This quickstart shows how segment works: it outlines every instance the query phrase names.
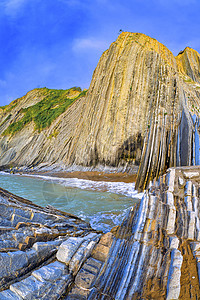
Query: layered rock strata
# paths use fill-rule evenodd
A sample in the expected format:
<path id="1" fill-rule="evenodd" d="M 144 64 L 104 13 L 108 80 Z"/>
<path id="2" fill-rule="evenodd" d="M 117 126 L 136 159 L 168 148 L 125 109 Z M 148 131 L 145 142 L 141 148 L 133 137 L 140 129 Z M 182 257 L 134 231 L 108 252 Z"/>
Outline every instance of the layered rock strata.
<path id="1" fill-rule="evenodd" d="M 200 79 L 200 55 L 194 50 L 188 47 L 176 57 L 163 45 L 154 39 L 143 34 L 123 32 L 107 51 L 103 53 L 93 75 L 92 81 L 86 96 L 77 100 L 47 128 L 40 133 L 34 130 L 34 124 L 31 123 L 13 136 L 0 136 L 0 164 L 2 168 L 13 166 L 27 166 L 31 167 L 56 165 L 77 170 L 86 167 L 90 169 L 95 167 L 102 170 L 109 166 L 121 171 L 136 172 L 139 166 L 138 176 L 136 185 L 137 189 L 144 189 L 153 178 L 157 178 L 169 168 L 175 166 L 200 165 L 199 147 Z M 16 119 L 20 119 L 19 107 L 32 105 L 43 97 L 40 89 L 31 92 L 11 110 L 1 112 L 1 118 L 0 135 Z"/>
<path id="2" fill-rule="evenodd" d="M 116 227 L 110 232 L 103 235 L 91 229 L 89 225 L 79 219 L 72 216 L 64 215 L 57 211 L 52 212 L 34 206 L 26 201 L 26 208 L 19 198 L 17 202 L 12 194 L 10 201 L 6 193 L 1 191 L 1 203 L 8 223 L 4 224 L 2 238 L 2 243 L 7 240 L 13 241 L 17 243 L 16 236 L 20 237 L 19 243 L 25 244 L 25 248 L 19 250 L 18 244 L 13 245 L 12 250 L 4 245 L 0 254 L 1 260 L 1 286 L 0 299 L 92 299 L 168 299 L 200 299 L 200 225 L 199 218 L 200 194 L 200 168 L 196 167 L 170 168 L 166 174 L 153 183 L 145 193 L 143 198 L 139 204 L 129 210 L 121 226 Z M 22 240 L 33 232 L 36 240 L 35 229 L 35 222 L 29 221 L 28 226 L 24 226 L 24 221 L 20 220 L 17 224 L 13 223 L 13 212 L 24 218 L 29 218 L 27 210 L 29 209 L 38 214 L 37 223 L 42 230 L 49 225 L 48 238 L 44 235 L 45 241 L 34 241 L 29 245 Z M 48 214 L 48 221 L 43 217 Z M 63 233 L 60 237 L 59 229 Z M 68 232 L 64 230 L 67 226 Z"/>
<path id="3" fill-rule="evenodd" d="M 0 290 L 6 290 L 0 294 L 0 299 L 21 299 L 25 296 L 25 299 L 36 299 L 38 295 L 34 295 L 34 288 L 37 288 L 37 283 L 39 288 L 45 293 L 45 288 L 42 283 L 38 283 L 35 275 L 42 267 L 47 278 L 52 269 L 55 273 L 47 279 L 48 283 L 46 287 L 47 289 L 51 287 L 50 293 L 55 293 L 55 299 L 60 295 L 62 290 L 65 290 L 66 281 L 70 283 L 72 280 L 65 267 L 55 262 L 56 254 L 60 245 L 65 243 L 66 240 L 74 239 L 94 241 L 92 245 L 93 247 L 100 236 L 90 226 L 90 225 L 77 217 L 57 210 L 52 207 L 43 208 L 33 204 L 32 202 L 16 196 L 4 190 L 0 189 L 0 279 Z M 16 291 L 20 282 L 26 282 L 20 286 L 23 292 L 23 295 Z M 30 282 L 29 280 L 29 274 L 32 274 Z M 52 285 L 58 285 L 57 289 Z M 46 295 L 44 299 L 49 299 Z"/>
<path id="4" fill-rule="evenodd" d="M 105 295 L 110 299 L 199 299 L 200 295 L 199 250 L 200 245 L 199 240 L 199 206 L 200 168 L 186 169 L 169 169 L 167 175 L 160 178 L 145 194 L 139 206 L 132 208 L 121 226 L 116 232 L 109 254 L 108 258 L 101 272 L 97 278 L 94 287 L 88 299 L 106 299 Z"/>

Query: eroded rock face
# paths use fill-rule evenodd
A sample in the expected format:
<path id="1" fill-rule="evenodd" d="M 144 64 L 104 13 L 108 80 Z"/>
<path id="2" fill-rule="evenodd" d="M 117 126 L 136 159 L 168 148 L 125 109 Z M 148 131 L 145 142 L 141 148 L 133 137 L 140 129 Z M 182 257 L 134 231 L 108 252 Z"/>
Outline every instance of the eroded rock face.
<path id="1" fill-rule="evenodd" d="M 170 168 L 166 174 L 153 183 L 145 193 L 141 202 L 129 210 L 122 224 L 110 232 L 103 235 L 91 229 L 89 225 L 77 218 L 57 211 L 51 211 L 35 206 L 29 202 L 1 190 L 1 204 L 8 223 L 0 228 L 5 232 L 1 234 L 2 244 L 9 240 L 9 247 L 5 244 L 1 246 L 0 259 L 0 282 L 1 286 L 0 299 L 91 299 L 149 299 L 200 299 L 200 228 L 199 215 L 200 199 L 199 195 L 200 185 L 200 168 L 196 167 Z M 29 219 L 29 212 L 40 215 L 40 222 L 36 223 L 30 220 L 28 224 L 21 222 L 16 225 L 12 220 L 13 210 L 17 210 L 19 216 Z M 35 234 L 37 230 L 41 230 L 48 229 L 48 235 Z M 63 224 L 62 229 L 55 231 L 54 222 Z M 31 244 L 26 243 L 27 236 L 35 238 Z M 19 243 L 23 244 L 24 248 L 19 251 Z M 191 174 L 195 175 L 192 179 Z"/>
<path id="2" fill-rule="evenodd" d="M 134 173 L 139 168 L 136 188 L 141 189 L 147 188 L 150 180 L 159 177 L 168 167 L 200 164 L 199 147 L 199 115 L 200 81 L 199 77 L 200 69 L 200 55 L 194 50 L 187 48 L 176 57 L 163 45 L 157 41 L 143 34 L 123 32 L 118 38 L 102 56 L 94 72 L 91 84 L 86 96 L 76 101 L 59 117 L 54 122 L 51 126 L 40 133 L 36 132 L 33 125 L 27 126 L 21 131 L 12 137 L 1 137 L 0 142 L 1 149 L 0 156 L 0 166 L 31 166 L 56 164 L 64 167 L 74 166 L 74 168 L 89 167 L 111 166 Z M 11 121 L 7 120 L 0 128 L 1 134 Z M 6 120 L 6 114 L 2 120 Z"/>

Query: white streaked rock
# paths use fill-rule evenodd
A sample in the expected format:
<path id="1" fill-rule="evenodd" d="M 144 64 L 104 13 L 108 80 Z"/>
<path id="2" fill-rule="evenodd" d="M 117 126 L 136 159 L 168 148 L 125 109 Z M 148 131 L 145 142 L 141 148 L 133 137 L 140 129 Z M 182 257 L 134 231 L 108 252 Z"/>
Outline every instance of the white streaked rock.
<path id="1" fill-rule="evenodd" d="M 74 238 L 76 237 L 70 237 L 69 239 L 61 244 L 57 253 L 56 256 L 58 260 L 67 264 L 69 264 L 70 261 L 73 256 L 84 240 L 82 239 L 84 238 L 78 238 L 80 237 Z"/>
<path id="2" fill-rule="evenodd" d="M 180 187 L 183 187 L 184 185 L 184 179 L 183 178 L 179 176 L 178 179 L 178 183 Z"/>
<path id="3" fill-rule="evenodd" d="M 132 274 L 134 269 L 135 269 L 135 265 L 138 255 L 140 247 L 140 243 L 137 241 L 133 243 L 132 247 L 127 263 L 125 267 L 125 271 L 123 272 L 123 276 L 121 279 L 120 285 L 118 289 L 117 295 L 116 295 L 115 299 L 118 300 L 124 299 L 127 289 L 128 285 L 129 285 Z"/>
<path id="4" fill-rule="evenodd" d="M 30 276 L 25 279 L 19 282 L 15 283 L 10 286 L 10 290 L 18 295 L 24 299 L 30 300 L 34 299 L 38 299 L 39 296 L 45 292 L 45 290 L 50 289 L 51 285 L 52 284 L 48 283 L 45 284 L 39 280 L 37 280 L 34 276 Z"/>
<path id="5" fill-rule="evenodd" d="M 173 192 L 174 190 L 175 173 L 175 169 L 169 169 L 169 171 L 166 176 L 166 182 L 168 186 L 168 190 L 169 192 Z"/>
<path id="6" fill-rule="evenodd" d="M 141 245 L 142 251 L 141 249 L 140 257 L 139 261 L 137 265 L 137 269 L 136 273 L 134 277 L 134 280 L 129 291 L 128 298 L 128 299 L 132 299 L 135 292 L 139 291 L 140 289 L 141 278 L 143 271 L 143 267 L 145 263 L 145 259 L 147 255 L 148 252 L 149 254 L 148 248 L 149 250 L 149 246 L 148 246 L 144 244 Z"/>
<path id="7" fill-rule="evenodd" d="M 169 212 L 167 222 L 166 230 L 168 234 L 173 234 L 174 232 L 175 223 L 176 217 L 176 210 L 175 206 L 169 206 Z"/>
<path id="8" fill-rule="evenodd" d="M 192 196 L 190 195 L 188 195 L 184 197 L 184 201 L 186 205 L 187 209 L 187 211 L 193 211 L 192 200 Z"/>
<path id="9" fill-rule="evenodd" d="M 167 289 L 167 295 L 166 299 L 169 300 L 174 300 L 179 299 L 180 289 L 180 285 L 181 269 L 183 258 L 180 251 L 176 249 L 173 249 L 171 253 L 171 260 L 168 278 Z"/>
<path id="10" fill-rule="evenodd" d="M 157 198 L 156 196 L 150 195 L 149 204 L 150 207 L 148 217 L 149 219 L 153 219 L 154 218 L 155 210 L 156 210 Z"/>
<path id="11" fill-rule="evenodd" d="M 190 180 L 186 182 L 185 189 L 185 195 L 187 196 L 191 196 L 192 194 L 192 180 L 191 182 Z"/>
<path id="12" fill-rule="evenodd" d="M 192 171 L 194 172 L 190 171 L 191 172 L 186 171 L 182 173 L 184 174 L 184 176 L 189 179 L 197 177 L 199 177 L 200 175 L 198 171 Z"/>
<path id="13" fill-rule="evenodd" d="M 193 210 L 194 210 L 196 216 L 198 216 L 198 198 L 195 196 L 193 196 L 192 199 Z"/>
<path id="14" fill-rule="evenodd" d="M 148 210 L 149 196 L 147 192 L 146 192 L 142 198 L 138 212 L 137 218 L 137 222 L 133 229 L 134 235 L 134 239 L 139 240 L 142 232 L 143 231 L 146 220 L 147 210 Z"/>
<path id="15" fill-rule="evenodd" d="M 13 252 L 8 252 L 9 255 L 11 260 L 10 264 L 11 270 L 11 274 L 27 266 L 28 264 L 28 260 L 25 252 L 21 251 L 17 251 Z"/>
<path id="16" fill-rule="evenodd" d="M 33 272 L 32 275 L 37 279 L 41 281 L 48 281 L 53 282 L 61 278 L 62 276 L 67 274 L 68 273 L 66 268 L 65 264 L 61 263 L 57 261 L 55 261 L 55 262 L 41 268 Z"/>
<path id="17" fill-rule="evenodd" d="M 13 292 L 9 289 L 1 292 L 0 293 L 0 300 L 21 300 L 24 299 L 20 297 L 20 296 Z"/>
<path id="18" fill-rule="evenodd" d="M 169 237 L 170 245 L 170 249 L 178 249 L 179 245 L 179 239 L 175 236 L 171 236 Z"/>
<path id="19" fill-rule="evenodd" d="M 74 274 L 73 275 L 77 274 L 77 273 L 81 266 L 84 262 L 89 256 L 94 248 L 96 244 L 96 242 L 94 241 L 86 241 L 82 243 L 80 247 L 71 260 L 69 264 L 69 271 Z"/>
<path id="20" fill-rule="evenodd" d="M 188 232 L 188 239 L 192 239 L 193 241 L 194 237 L 195 225 L 195 221 L 196 217 L 195 216 L 195 212 L 191 211 L 188 212 L 189 217 L 189 221 Z"/>
<path id="21" fill-rule="evenodd" d="M 166 201 L 168 205 L 174 206 L 174 197 L 172 192 L 167 191 L 166 194 Z"/>
<path id="22" fill-rule="evenodd" d="M 197 195 L 197 188 L 195 184 L 193 184 L 192 187 L 192 193 L 193 197 L 196 197 Z"/>

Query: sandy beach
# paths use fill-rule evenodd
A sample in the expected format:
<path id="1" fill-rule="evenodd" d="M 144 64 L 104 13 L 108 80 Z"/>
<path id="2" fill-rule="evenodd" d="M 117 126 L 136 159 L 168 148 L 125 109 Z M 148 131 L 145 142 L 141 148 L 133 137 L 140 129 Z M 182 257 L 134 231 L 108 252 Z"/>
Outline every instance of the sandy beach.
<path id="1" fill-rule="evenodd" d="M 82 172 L 78 171 L 72 172 L 66 172 L 62 171 L 64 172 L 40 172 L 38 173 L 34 172 L 30 174 L 38 175 L 42 175 L 55 177 L 64 178 L 75 178 L 88 180 L 99 181 L 117 182 L 121 182 L 130 183 L 135 182 L 136 180 L 137 175 L 136 174 L 118 173 L 108 173 L 93 171 L 88 171 Z"/>

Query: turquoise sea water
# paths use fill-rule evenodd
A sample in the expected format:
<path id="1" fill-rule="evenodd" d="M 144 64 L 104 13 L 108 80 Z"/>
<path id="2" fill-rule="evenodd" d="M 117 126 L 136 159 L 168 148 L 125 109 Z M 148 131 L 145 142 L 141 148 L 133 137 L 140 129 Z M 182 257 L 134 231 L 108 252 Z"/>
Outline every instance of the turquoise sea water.
<path id="1" fill-rule="evenodd" d="M 9 191 L 12 193 L 30 200 L 37 204 L 42 206 L 51 205 L 59 209 L 76 215 L 89 222 L 93 228 L 101 230 L 105 232 L 109 231 L 112 227 L 120 224 L 127 210 L 140 200 L 142 195 L 137 193 L 134 188 L 134 184 L 130 183 L 97 181 L 85 180 L 74 178 L 65 179 L 43 176 L 38 177 L 34 176 L 11 175 L 0 171 L 0 187 Z"/>

